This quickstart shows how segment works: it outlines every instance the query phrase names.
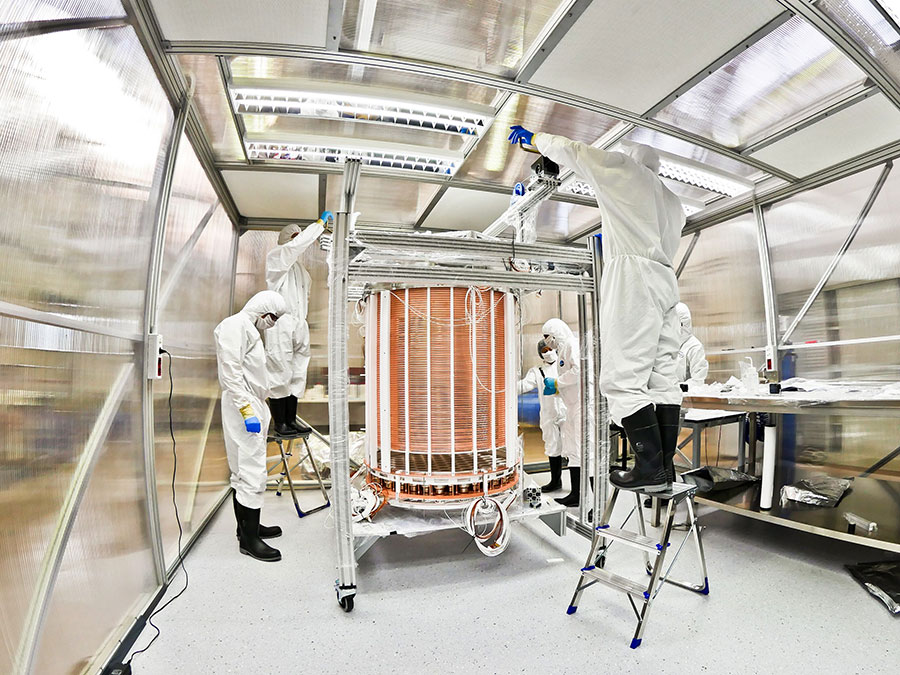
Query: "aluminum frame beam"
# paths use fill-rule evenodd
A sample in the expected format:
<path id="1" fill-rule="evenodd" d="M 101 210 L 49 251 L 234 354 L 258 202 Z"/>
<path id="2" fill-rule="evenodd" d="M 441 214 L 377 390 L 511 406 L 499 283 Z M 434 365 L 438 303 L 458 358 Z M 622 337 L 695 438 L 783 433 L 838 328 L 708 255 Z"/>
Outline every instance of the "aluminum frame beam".
<path id="1" fill-rule="evenodd" d="M 188 54 L 241 55 L 298 58 L 315 61 L 367 66 L 439 78 L 459 82 L 480 85 L 504 91 L 538 97 L 577 108 L 601 114 L 659 132 L 693 144 L 790 182 L 797 181 L 796 177 L 764 162 L 742 155 L 727 147 L 699 135 L 618 107 L 547 87 L 512 80 L 492 74 L 395 57 L 351 52 L 329 52 L 301 46 L 265 43 L 188 41 L 165 41 L 162 46 L 167 55 Z"/>
<path id="2" fill-rule="evenodd" d="M 774 279 L 771 267 L 770 253 L 764 216 L 762 208 L 758 203 L 754 203 L 753 208 L 757 226 L 757 239 L 760 268 L 762 280 L 766 329 L 765 372 L 774 374 L 776 378 L 780 370 L 777 355 L 778 336 L 777 331 L 777 309 L 774 285 Z"/>
<path id="3" fill-rule="evenodd" d="M 854 240 L 880 193 L 893 167 L 893 161 L 888 161 L 885 166 L 872 189 L 853 226 L 798 313 L 782 336 L 780 347 L 784 347 L 799 324 L 806 315 L 813 304 L 830 279 L 836 268 Z"/>
<path id="4" fill-rule="evenodd" d="M 438 283 L 457 285 L 494 285 L 505 288 L 527 290 L 557 290 L 584 293 L 592 290 L 593 282 L 590 276 L 512 272 L 497 270 L 485 270 L 464 268 L 438 267 L 415 267 L 384 264 L 354 263 L 349 266 L 350 279 L 355 283 L 362 282 L 376 284 L 383 283 L 388 279 L 392 282 L 405 284 L 431 285 Z"/>
<path id="5" fill-rule="evenodd" d="M 72 30 L 95 29 L 115 28 L 129 25 L 129 20 L 127 16 L 108 17 L 71 18 L 4 23 L 0 24 L 0 41 L 43 35 Z"/>

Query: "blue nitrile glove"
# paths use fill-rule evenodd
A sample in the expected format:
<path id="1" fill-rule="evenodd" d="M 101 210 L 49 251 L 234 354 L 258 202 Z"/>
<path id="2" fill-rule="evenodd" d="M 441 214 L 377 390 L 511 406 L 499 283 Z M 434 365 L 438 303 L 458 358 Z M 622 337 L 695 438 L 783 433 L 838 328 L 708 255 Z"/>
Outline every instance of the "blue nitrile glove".
<path id="1" fill-rule="evenodd" d="M 244 420 L 246 430 L 251 433 L 261 433 L 261 423 L 258 417 L 254 416 Z"/>
<path id="2" fill-rule="evenodd" d="M 323 223 L 327 223 L 334 220 L 334 217 L 331 211 L 326 210 L 321 213 L 320 219 Z"/>
<path id="3" fill-rule="evenodd" d="M 534 134 L 520 125 L 515 125 L 510 127 L 511 133 L 508 138 L 511 144 L 518 144 L 522 142 L 528 145 L 532 145 L 533 138 Z"/>
<path id="4" fill-rule="evenodd" d="M 543 395 L 556 395 L 558 392 L 557 382 L 555 378 L 545 377 L 544 380 L 544 386 Z"/>

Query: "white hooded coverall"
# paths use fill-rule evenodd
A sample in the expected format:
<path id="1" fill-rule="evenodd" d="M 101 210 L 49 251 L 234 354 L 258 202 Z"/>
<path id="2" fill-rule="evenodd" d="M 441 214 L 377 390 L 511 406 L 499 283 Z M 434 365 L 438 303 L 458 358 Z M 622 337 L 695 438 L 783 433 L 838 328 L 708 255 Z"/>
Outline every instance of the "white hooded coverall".
<path id="1" fill-rule="evenodd" d="M 685 219 L 680 200 L 657 177 L 658 155 L 648 146 L 635 145 L 631 152 L 634 158 L 619 152 L 610 152 L 562 137 L 536 132 L 533 143 L 541 153 L 561 165 L 570 167 L 594 188 L 602 219 L 604 269 L 601 285 L 600 337 L 603 352 L 600 387 L 608 402 L 610 416 L 616 424 L 651 403 L 681 405 L 682 394 L 677 382 L 678 320 L 675 309 L 679 296 L 673 265 Z"/>
<path id="2" fill-rule="evenodd" d="M 301 399 L 305 394 L 307 370 L 310 358 L 310 340 L 307 319 L 309 289 L 311 280 L 308 272 L 299 260 L 301 255 L 317 240 L 324 230 L 324 224 L 320 219 L 303 230 L 296 224 L 289 225 L 280 232 L 277 247 L 268 252 L 266 260 L 266 277 L 267 289 L 280 293 L 287 306 L 287 313 L 266 334 L 266 350 L 269 368 L 270 397 L 278 399 L 292 395 Z M 290 239 L 295 232 L 300 234 Z"/>
<path id="3" fill-rule="evenodd" d="M 683 303 L 678 303 L 675 308 L 680 321 L 679 334 L 681 345 L 678 356 L 678 381 L 694 385 L 704 384 L 708 374 L 709 364 L 705 356 L 705 350 L 701 341 L 692 334 L 692 318 L 689 308 Z"/>
<path id="4" fill-rule="evenodd" d="M 549 457 L 558 457 L 562 455 L 561 436 L 561 427 L 566 418 L 566 408 L 560 395 L 544 395 L 544 377 L 558 379 L 558 361 L 551 364 L 544 363 L 540 366 L 535 366 L 529 369 L 525 376 L 518 383 L 518 394 L 523 394 L 537 387 L 540 409 L 540 426 L 545 449 L 545 455 Z"/>
<path id="5" fill-rule="evenodd" d="M 541 332 L 556 339 L 556 348 L 559 354 L 557 383 L 558 393 L 565 407 L 566 414 L 564 422 L 560 425 L 562 453 L 569 458 L 569 467 L 581 467 L 582 414 L 580 350 L 577 338 L 567 324 L 560 319 L 554 318 L 545 322 Z"/>
<path id="6" fill-rule="evenodd" d="M 280 295 L 271 291 L 262 291 L 253 296 L 240 312 L 224 319 L 214 331 L 218 364 L 218 377 L 222 391 L 221 414 L 227 458 L 231 474 L 230 482 L 239 503 L 248 509 L 262 509 L 267 477 L 266 466 L 266 437 L 271 414 L 265 402 L 268 392 L 266 355 L 257 321 L 262 315 L 270 313 L 280 317 L 285 313 L 285 303 Z M 261 430 L 258 434 L 246 430 L 244 419 L 255 416 L 260 420 Z"/>

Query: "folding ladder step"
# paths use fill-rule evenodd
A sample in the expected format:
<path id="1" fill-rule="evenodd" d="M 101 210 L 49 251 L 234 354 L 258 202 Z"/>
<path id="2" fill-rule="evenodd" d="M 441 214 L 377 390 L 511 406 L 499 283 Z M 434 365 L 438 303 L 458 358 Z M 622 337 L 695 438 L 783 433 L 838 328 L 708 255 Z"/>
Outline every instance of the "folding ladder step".
<path id="1" fill-rule="evenodd" d="M 658 554 L 662 549 L 662 545 L 659 541 L 632 531 L 624 530 L 612 527 L 608 525 L 601 525 L 596 528 L 596 535 L 602 537 L 618 541 L 630 546 L 641 549 L 654 554 Z"/>
<path id="2" fill-rule="evenodd" d="M 615 589 L 623 591 L 633 596 L 643 599 L 648 598 L 647 588 L 630 579 L 626 578 L 603 569 L 592 566 L 582 569 L 583 575 L 607 586 Z"/>

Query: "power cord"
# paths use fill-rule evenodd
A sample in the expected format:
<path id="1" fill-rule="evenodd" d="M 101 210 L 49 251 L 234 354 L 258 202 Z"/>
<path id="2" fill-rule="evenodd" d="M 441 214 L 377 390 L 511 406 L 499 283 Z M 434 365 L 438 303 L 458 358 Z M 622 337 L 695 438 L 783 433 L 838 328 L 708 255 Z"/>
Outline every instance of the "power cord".
<path id="1" fill-rule="evenodd" d="M 173 412 L 173 402 L 174 384 L 172 366 L 172 355 L 164 349 L 160 349 L 161 353 L 166 354 L 168 358 L 168 371 L 170 383 L 168 398 L 168 414 L 170 435 L 172 442 L 173 465 L 171 487 L 172 499 L 178 530 L 178 562 L 184 574 L 184 585 L 181 590 L 153 612 L 148 619 L 148 623 L 155 631 L 155 635 L 145 647 L 132 653 L 125 663 L 129 668 L 134 657 L 149 650 L 153 644 L 161 634 L 159 627 L 152 620 L 187 590 L 189 583 L 188 572 L 184 564 L 184 556 L 182 549 L 183 530 L 178 509 L 175 490 L 177 469 L 177 462 L 176 441 L 174 433 Z"/>

